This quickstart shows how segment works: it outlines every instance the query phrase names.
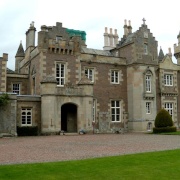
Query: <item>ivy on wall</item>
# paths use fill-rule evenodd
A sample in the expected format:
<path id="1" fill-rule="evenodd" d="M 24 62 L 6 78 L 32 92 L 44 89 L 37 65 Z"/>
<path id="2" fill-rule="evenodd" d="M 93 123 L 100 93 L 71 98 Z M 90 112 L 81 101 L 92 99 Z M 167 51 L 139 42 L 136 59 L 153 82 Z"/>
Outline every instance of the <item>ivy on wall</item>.
<path id="1" fill-rule="evenodd" d="M 0 97 L 0 106 L 3 106 L 7 104 L 9 99 L 9 98 L 8 94 L 4 93 L 5 94 L 1 94 Z"/>

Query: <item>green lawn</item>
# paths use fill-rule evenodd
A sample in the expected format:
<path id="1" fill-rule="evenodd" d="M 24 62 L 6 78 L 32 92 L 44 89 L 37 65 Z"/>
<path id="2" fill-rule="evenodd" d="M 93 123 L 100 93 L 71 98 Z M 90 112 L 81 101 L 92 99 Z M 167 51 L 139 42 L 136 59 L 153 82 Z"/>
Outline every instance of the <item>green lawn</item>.
<path id="1" fill-rule="evenodd" d="M 30 180 L 28 179 L 37 180 L 59 180 L 68 179 L 72 180 L 76 179 L 81 180 L 99 180 L 104 179 L 111 180 L 116 179 L 121 180 L 125 179 L 142 180 L 149 180 L 147 179 L 159 180 L 180 179 L 180 149 L 176 150 L 166 151 L 159 152 L 147 153 L 110 157 L 91 159 L 86 160 L 70 161 L 61 162 L 45 163 L 28 164 L 12 165 L 0 165 L 0 180 L 4 180 L 8 179 L 12 180 L 14 179 L 21 180 Z"/>
<path id="2" fill-rule="evenodd" d="M 176 131 L 176 132 L 163 133 L 159 133 L 161 134 L 170 135 L 180 135 L 180 131 Z"/>

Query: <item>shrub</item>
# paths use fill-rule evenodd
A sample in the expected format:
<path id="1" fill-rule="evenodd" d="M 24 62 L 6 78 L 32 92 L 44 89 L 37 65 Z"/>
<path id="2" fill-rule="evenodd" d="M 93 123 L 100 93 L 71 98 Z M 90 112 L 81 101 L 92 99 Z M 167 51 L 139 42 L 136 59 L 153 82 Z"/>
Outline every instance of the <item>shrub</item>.
<path id="1" fill-rule="evenodd" d="M 157 133 L 170 132 L 176 132 L 177 128 L 176 130 L 176 127 L 172 126 L 173 127 L 163 127 L 159 128 L 155 127 L 153 129 L 153 133 Z"/>
<path id="2" fill-rule="evenodd" d="M 9 98 L 8 94 L 4 93 L 2 94 L 0 94 L 0 106 L 6 105 L 8 102 Z"/>
<path id="3" fill-rule="evenodd" d="M 166 109 L 161 109 L 158 113 L 155 119 L 155 127 L 158 128 L 165 127 L 169 127 L 173 126 L 173 123 L 172 118 L 168 112 L 169 111 L 164 110 Z"/>
<path id="4" fill-rule="evenodd" d="M 38 127 L 36 126 L 25 126 L 21 127 L 17 126 L 17 132 L 18 136 L 37 136 L 38 134 Z"/>

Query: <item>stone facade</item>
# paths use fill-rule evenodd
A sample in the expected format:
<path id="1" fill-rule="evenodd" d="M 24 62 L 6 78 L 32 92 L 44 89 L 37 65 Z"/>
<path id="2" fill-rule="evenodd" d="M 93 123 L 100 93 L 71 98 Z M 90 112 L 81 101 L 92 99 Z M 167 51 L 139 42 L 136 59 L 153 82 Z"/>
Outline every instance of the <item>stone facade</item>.
<path id="1" fill-rule="evenodd" d="M 178 35 L 178 45 L 174 45 L 175 51 L 175 56 L 178 60 L 178 64 L 172 63 L 172 55 L 170 51 L 165 57 L 161 48 L 159 55 L 157 51 L 158 43 L 143 19 L 143 23 L 137 31 L 132 32 L 131 22 L 125 22 L 123 37 L 118 42 L 118 36 L 116 28 L 113 33 L 111 27 L 109 34 L 107 28 L 105 28 L 104 39 L 104 50 L 100 50 L 87 48 L 86 41 L 86 33 L 82 31 L 64 28 L 61 23 L 56 23 L 56 26 L 47 26 L 43 25 L 38 33 L 38 43 L 35 47 L 35 39 L 36 29 L 33 21 L 26 33 L 26 51 L 20 43 L 15 59 L 15 71 L 7 69 L 6 65 L 8 56 L 5 53 L 0 60 L 0 75 L 1 92 L 14 92 L 13 96 L 16 100 L 16 104 L 13 105 L 14 111 L 8 104 L 7 113 L 10 111 L 14 113 L 14 119 L 9 119 L 9 123 L 15 126 L 38 126 L 39 134 L 46 134 L 59 133 L 60 131 L 73 132 L 78 132 L 82 130 L 89 132 L 110 133 L 125 131 L 144 131 L 151 130 L 154 125 L 154 120 L 157 113 L 161 108 L 167 109 L 172 116 L 175 126 L 179 127 L 180 105 L 179 93 L 180 83 L 179 65 L 180 51 L 179 45 L 180 39 L 180 35 Z M 8 123 L 5 123 L 6 115 L 2 115 L 1 122 L 1 126 L 0 133 L 7 129 Z"/>

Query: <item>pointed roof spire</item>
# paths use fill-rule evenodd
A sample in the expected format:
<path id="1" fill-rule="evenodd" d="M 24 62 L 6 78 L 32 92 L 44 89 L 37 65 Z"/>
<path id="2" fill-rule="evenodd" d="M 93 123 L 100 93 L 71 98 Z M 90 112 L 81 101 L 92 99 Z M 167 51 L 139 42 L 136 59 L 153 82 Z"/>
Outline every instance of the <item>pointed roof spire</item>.
<path id="1" fill-rule="evenodd" d="M 158 58 L 159 62 L 160 60 L 161 62 L 164 57 L 164 54 L 162 49 L 160 45 L 160 49 Z"/>
<path id="2" fill-rule="evenodd" d="M 180 36 L 180 30 L 179 33 L 177 37 L 178 39 Z"/>
<path id="3" fill-rule="evenodd" d="M 24 50 L 22 45 L 22 41 L 20 41 L 20 44 L 15 57 L 24 57 L 25 55 Z"/>

